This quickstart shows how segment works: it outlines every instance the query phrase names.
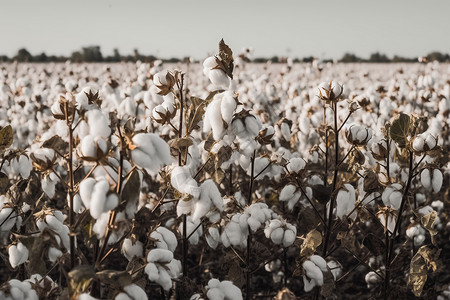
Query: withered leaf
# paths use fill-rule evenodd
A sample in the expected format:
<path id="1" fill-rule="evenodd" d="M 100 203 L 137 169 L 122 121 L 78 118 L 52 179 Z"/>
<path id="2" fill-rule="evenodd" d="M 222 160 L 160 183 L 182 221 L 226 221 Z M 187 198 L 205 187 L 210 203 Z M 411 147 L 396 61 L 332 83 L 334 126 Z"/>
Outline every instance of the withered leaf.
<path id="1" fill-rule="evenodd" d="M 232 74 L 234 66 L 233 62 L 234 60 L 232 55 L 232 51 L 227 44 L 226 45 L 223 39 L 219 42 L 219 53 L 218 55 L 220 59 L 216 59 L 217 64 L 218 62 L 218 68 L 223 70 L 232 80 L 233 78 L 233 74 Z"/>
<path id="2" fill-rule="evenodd" d="M 370 193 L 374 192 L 378 190 L 380 186 L 377 175 L 373 170 L 369 170 L 365 175 L 363 185 L 364 190 L 366 193 Z"/>
<path id="3" fill-rule="evenodd" d="M 9 125 L 6 126 L 0 129 L 0 151 L 2 151 L 7 148 L 11 146 L 13 142 L 13 131 L 11 126 Z"/>
<path id="4" fill-rule="evenodd" d="M 332 190 L 331 186 L 324 187 L 323 185 L 313 185 L 311 186 L 313 193 L 313 197 L 318 200 L 321 204 L 326 204 L 330 199 L 331 194 Z"/>
<path id="5" fill-rule="evenodd" d="M 427 280 L 427 274 L 428 270 L 436 271 L 437 267 L 435 260 L 436 261 L 440 254 L 440 250 L 432 249 L 426 245 L 420 248 L 411 260 L 409 277 L 408 278 L 408 286 L 410 286 L 414 295 L 418 297 L 422 294 L 423 288 Z"/>
<path id="6" fill-rule="evenodd" d="M 120 285 L 118 286 L 123 287 L 132 283 L 132 278 L 130 274 L 126 271 L 108 270 L 104 270 L 96 273 L 97 278 L 103 283 L 115 286 Z"/>
<path id="7" fill-rule="evenodd" d="M 237 287 L 242 288 L 242 287 L 245 283 L 245 278 L 244 271 L 241 267 L 239 263 L 235 260 L 234 260 L 230 267 L 228 271 L 228 276 L 227 274 L 228 279 L 234 283 Z"/>
<path id="8" fill-rule="evenodd" d="M 1 195 L 5 194 L 8 189 L 9 179 L 7 175 L 2 172 L 0 172 L 0 193 Z"/>
<path id="9" fill-rule="evenodd" d="M 300 255 L 302 256 L 309 257 L 313 255 L 317 247 L 321 245 L 322 241 L 322 236 L 318 230 L 314 229 L 307 234 L 305 239 L 302 244 L 301 247 Z"/>
<path id="10" fill-rule="evenodd" d="M 43 148 L 48 148 L 58 151 L 56 152 L 64 153 L 68 146 L 68 143 L 63 140 L 60 136 L 56 135 L 54 135 L 54 136 L 44 142 L 42 145 Z"/>
<path id="11" fill-rule="evenodd" d="M 71 270 L 68 274 L 69 280 L 69 292 L 70 296 L 74 297 L 75 296 L 83 293 L 89 288 L 90 284 L 95 277 L 95 273 L 93 267 L 89 265 L 80 265 Z"/>
<path id="12" fill-rule="evenodd" d="M 412 123 L 411 119 L 408 115 L 401 113 L 400 114 L 396 116 L 389 129 L 389 133 L 392 140 L 393 140 L 397 143 L 399 147 L 403 148 L 407 146 L 408 140 L 409 135 L 410 137 L 411 131 L 411 127 Z"/>
<path id="13" fill-rule="evenodd" d="M 296 300 L 297 298 L 293 292 L 291 291 L 286 287 L 284 288 L 278 292 L 276 296 L 275 295 L 275 300 Z"/>
<path id="14" fill-rule="evenodd" d="M 200 99 L 201 98 L 191 97 L 191 104 L 188 113 L 187 120 L 188 118 L 187 134 L 190 135 L 194 129 L 199 129 L 198 123 L 202 120 L 205 113 L 206 106 L 208 105 L 208 101 Z"/>
<path id="15" fill-rule="evenodd" d="M 333 293 L 333 291 L 335 288 L 335 284 L 333 275 L 330 270 L 327 270 L 327 272 L 323 272 L 323 277 L 324 283 L 321 288 L 321 295 L 326 298 L 330 297 Z"/>
<path id="16" fill-rule="evenodd" d="M 434 229 L 434 224 L 437 218 L 437 214 L 436 211 L 433 211 L 421 217 L 421 223 L 424 228 L 429 231 L 433 245 L 436 245 L 436 241 L 435 241 L 434 237 L 437 233 L 437 230 Z"/>

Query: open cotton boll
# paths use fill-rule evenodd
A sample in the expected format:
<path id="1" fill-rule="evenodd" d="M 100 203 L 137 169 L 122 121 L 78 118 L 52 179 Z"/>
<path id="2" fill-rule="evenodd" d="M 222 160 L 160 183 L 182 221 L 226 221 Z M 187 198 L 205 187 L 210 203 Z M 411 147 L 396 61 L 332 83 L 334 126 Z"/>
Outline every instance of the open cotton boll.
<path id="1" fill-rule="evenodd" d="M 111 128 L 109 126 L 109 120 L 107 116 L 101 111 L 97 109 L 91 109 L 93 110 L 89 110 L 86 114 L 88 121 L 89 129 L 89 133 L 93 136 L 100 136 L 106 139 L 110 136 L 111 132 Z"/>
<path id="2" fill-rule="evenodd" d="M 221 105 L 220 109 L 222 118 L 228 125 L 230 123 L 235 112 L 237 105 L 236 100 L 233 93 L 229 91 L 225 92 L 217 95 L 214 97 L 218 97 L 220 95 L 224 96 L 223 97 L 220 105 Z"/>
<path id="3" fill-rule="evenodd" d="M 229 78 L 225 72 L 220 69 L 215 69 L 218 65 L 216 59 L 216 57 L 208 57 L 203 63 L 203 73 L 207 76 L 208 76 L 213 85 L 217 88 L 226 90 L 230 87 L 231 79 L 232 78 Z"/>
<path id="4" fill-rule="evenodd" d="M 109 183 L 105 180 L 101 180 L 94 185 L 91 197 L 90 209 L 90 213 L 93 218 L 96 219 L 104 212 L 105 212 L 105 205 L 107 197 L 107 192 L 108 192 L 110 188 Z"/>
<path id="5" fill-rule="evenodd" d="M 306 164 L 305 160 L 301 158 L 297 157 L 295 158 L 291 158 L 286 166 L 289 172 L 297 173 L 305 168 Z"/>
<path id="6" fill-rule="evenodd" d="M 434 169 L 433 171 L 432 184 L 432 188 L 434 193 L 438 193 L 441 189 L 443 182 L 443 175 L 441 171 L 437 169 Z"/>
<path id="7" fill-rule="evenodd" d="M 79 193 L 82 201 L 84 205 L 87 209 L 89 209 L 91 204 L 91 197 L 93 190 L 95 183 L 96 185 L 96 181 L 95 179 L 90 177 L 82 181 L 79 186 Z"/>
<path id="8" fill-rule="evenodd" d="M 424 188 L 429 189 L 431 188 L 431 176 L 430 171 L 429 169 L 425 169 L 421 172 L 420 177 L 420 179 L 422 184 Z"/>
<path id="9" fill-rule="evenodd" d="M 219 244 L 220 240 L 221 240 L 219 231 L 217 227 L 209 227 L 206 235 L 205 236 L 206 240 L 208 244 L 212 249 L 216 249 Z"/>
<path id="10" fill-rule="evenodd" d="M 396 218 L 395 216 L 390 214 L 386 220 L 385 214 L 379 214 L 378 217 L 380 221 L 380 222 L 383 226 L 387 227 L 387 228 L 391 233 L 393 232 L 395 228 Z"/>
<path id="11" fill-rule="evenodd" d="M 398 183 L 394 183 L 387 187 L 385 189 L 382 194 L 382 200 L 385 206 L 389 206 L 396 210 L 398 210 L 400 207 L 403 195 L 402 193 L 402 189 L 403 189 L 402 185 Z"/>
<path id="12" fill-rule="evenodd" d="M 337 217 L 342 219 L 343 216 L 347 216 L 354 208 L 356 200 L 355 190 L 353 186 L 350 184 L 344 184 L 344 188 L 341 188 L 338 193 L 336 197 L 336 215 Z M 355 212 L 349 217 L 356 216 Z"/>
<path id="13" fill-rule="evenodd" d="M 157 135 L 153 133 L 140 133 L 135 135 L 132 139 L 133 144 L 137 147 L 131 151 L 131 156 L 134 163 L 140 167 L 145 168 L 150 174 L 154 174 L 164 165 L 170 164 L 172 160 L 170 153 L 170 148 L 168 144 L 161 138 Z"/>
<path id="14" fill-rule="evenodd" d="M 8 248 L 9 259 L 10 265 L 14 268 L 22 264 L 26 261 L 28 260 L 29 250 L 20 242 L 19 242 L 15 245 L 13 245 Z"/>
<path id="15" fill-rule="evenodd" d="M 52 262 L 56 262 L 58 258 L 59 258 L 64 254 L 58 249 L 53 247 L 49 247 L 48 253 L 48 257 L 51 263 Z"/>
<path id="16" fill-rule="evenodd" d="M 126 286 L 123 289 L 129 297 L 130 300 L 143 300 L 148 299 L 148 298 L 145 292 L 142 288 L 135 284 L 130 284 Z"/>
<path id="17" fill-rule="evenodd" d="M 142 242 L 138 241 L 138 240 L 133 243 L 131 239 L 125 238 L 122 244 L 122 252 L 126 258 L 130 261 L 135 257 L 143 257 L 144 251 L 144 246 Z"/>
<path id="18" fill-rule="evenodd" d="M 19 175 L 26 180 L 29 176 L 32 169 L 33 168 L 31 159 L 30 159 L 25 155 L 20 155 L 20 157 L 14 157 L 10 162 L 10 168 L 11 172 L 10 176 L 13 175 Z"/>
<path id="19" fill-rule="evenodd" d="M 203 131 L 208 133 L 212 129 L 214 139 L 217 140 L 221 139 L 224 133 L 224 126 L 222 118 L 221 109 L 221 98 L 214 98 L 212 102 L 207 106 L 204 116 Z"/>
<path id="20" fill-rule="evenodd" d="M 52 172 L 44 177 L 41 182 L 41 185 L 42 189 L 46 195 L 50 198 L 53 198 L 55 194 L 55 188 L 56 184 L 59 180 L 57 176 L 57 175 Z"/>

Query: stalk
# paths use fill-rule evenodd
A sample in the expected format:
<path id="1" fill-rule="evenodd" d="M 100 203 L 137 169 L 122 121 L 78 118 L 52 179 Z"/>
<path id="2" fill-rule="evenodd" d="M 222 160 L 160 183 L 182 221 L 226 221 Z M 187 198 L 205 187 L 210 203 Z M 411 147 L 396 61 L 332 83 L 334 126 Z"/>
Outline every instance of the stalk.
<path id="1" fill-rule="evenodd" d="M 413 177 L 414 168 L 413 167 L 413 161 L 414 155 L 412 151 L 408 149 L 409 157 L 409 173 L 407 183 L 403 192 L 401 205 L 399 209 L 397 220 L 395 224 L 395 227 L 389 238 L 386 246 L 387 250 L 386 257 L 387 257 L 386 262 L 386 267 L 385 265 L 386 270 L 384 286 L 384 299 L 387 300 L 389 295 L 388 291 L 390 286 L 390 281 L 391 269 L 392 258 L 394 250 L 394 242 L 398 232 L 399 234 L 401 230 L 402 213 L 403 214 L 409 191 Z M 388 235 L 388 230 L 386 234 Z"/>
<path id="2" fill-rule="evenodd" d="M 70 120 L 69 115 L 69 106 L 68 102 L 65 102 L 65 118 L 69 131 L 69 153 L 67 161 L 68 166 L 69 180 L 68 192 L 69 198 L 69 226 L 70 232 L 69 236 L 70 248 L 70 264 L 72 270 L 75 265 L 75 237 L 73 233 L 74 217 L 73 205 L 74 197 L 74 183 L 73 160 L 73 131 L 72 124 L 73 120 Z"/>
<path id="3" fill-rule="evenodd" d="M 251 298 L 251 291 L 250 284 L 251 278 L 250 267 L 251 245 L 251 231 L 249 227 L 248 229 L 249 233 L 247 239 L 246 260 L 246 300 L 252 299 Z M 254 181 L 254 167 L 256 152 L 256 150 L 254 150 L 251 160 L 251 174 L 250 181 L 249 192 L 247 200 L 247 205 L 250 206 L 252 201 L 252 196 Z"/>
<path id="4" fill-rule="evenodd" d="M 337 182 L 338 171 L 339 163 L 339 134 L 337 120 L 337 102 L 333 102 L 334 120 L 335 145 L 335 151 L 334 172 L 332 186 L 330 198 L 329 203 L 330 203 L 328 217 L 328 224 L 325 230 L 326 234 L 325 235 L 324 247 L 322 252 L 322 256 L 326 256 L 333 223 L 333 216 L 332 216 L 334 208 L 334 197 L 333 195 L 336 188 Z M 326 212 L 326 207 L 325 210 Z"/>

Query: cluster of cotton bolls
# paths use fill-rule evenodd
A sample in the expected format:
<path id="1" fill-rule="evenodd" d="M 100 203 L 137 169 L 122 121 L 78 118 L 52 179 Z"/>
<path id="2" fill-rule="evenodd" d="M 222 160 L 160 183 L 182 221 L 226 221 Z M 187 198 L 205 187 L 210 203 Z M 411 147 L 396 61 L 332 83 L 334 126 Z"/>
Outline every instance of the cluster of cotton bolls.
<path id="1" fill-rule="evenodd" d="M 218 279 L 210 279 L 206 288 L 206 298 L 199 294 L 195 294 L 191 296 L 190 300 L 203 300 L 207 299 L 212 300 L 229 300 L 233 299 L 238 300 L 243 299 L 241 290 L 233 284 L 233 282 L 225 280 L 220 282 Z"/>
<path id="2" fill-rule="evenodd" d="M 297 229 L 294 225 L 288 223 L 282 219 L 273 219 L 273 220 L 266 222 L 266 227 L 264 230 L 266 237 L 271 239 L 274 244 L 282 244 L 284 248 L 291 246 L 294 242 L 296 237 Z"/>
<path id="3" fill-rule="evenodd" d="M 145 268 L 145 272 L 148 276 L 149 280 L 157 283 L 162 286 L 164 290 L 168 291 L 172 286 L 172 279 L 180 276 L 181 272 L 181 262 L 173 258 L 173 252 L 167 249 L 158 248 L 150 250 L 147 256 L 147 264 Z"/>
<path id="4" fill-rule="evenodd" d="M 24 299 L 31 300 L 35 300 L 44 298 L 54 290 L 57 286 L 55 282 L 48 276 L 44 277 L 38 274 L 34 274 L 29 277 L 31 278 L 21 281 L 16 279 L 12 279 L 7 282 L 8 289 L 5 291 L 0 291 L 0 299 L 11 300 Z M 37 291 L 39 288 L 39 293 Z"/>
<path id="5" fill-rule="evenodd" d="M 38 229 L 42 232 L 47 228 L 56 234 L 54 236 L 58 244 L 68 250 L 70 249 L 69 238 L 69 230 L 68 226 L 63 223 L 66 217 L 61 211 L 52 211 L 47 214 L 45 214 L 39 219 L 36 222 Z M 62 254 L 61 250 L 54 247 L 49 247 L 48 254 L 49 260 L 54 263 Z"/>

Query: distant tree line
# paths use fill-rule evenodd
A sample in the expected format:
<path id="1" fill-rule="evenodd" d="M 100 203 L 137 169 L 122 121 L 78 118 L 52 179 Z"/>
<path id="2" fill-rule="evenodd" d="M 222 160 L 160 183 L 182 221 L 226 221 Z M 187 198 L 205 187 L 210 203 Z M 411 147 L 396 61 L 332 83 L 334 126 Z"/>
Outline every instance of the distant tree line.
<path id="1" fill-rule="evenodd" d="M 17 54 L 12 57 L 4 55 L 0 55 L 0 62 L 35 62 L 39 63 L 50 62 L 64 62 L 68 60 L 76 63 L 87 62 L 134 62 L 139 61 L 149 62 L 158 59 L 155 55 L 142 55 L 136 48 L 133 52 L 133 54 L 121 55 L 118 49 L 113 49 L 113 55 L 107 56 L 103 55 L 99 46 L 91 46 L 87 47 L 83 47 L 79 50 L 74 52 L 69 56 L 64 56 L 48 55 L 44 52 L 33 56 L 27 49 L 23 48 L 18 50 Z M 418 62 L 418 57 L 410 58 L 396 55 L 391 58 L 382 53 L 376 52 L 370 55 L 369 58 L 362 58 L 352 53 L 346 53 L 337 61 L 343 63 L 359 63 L 363 62 L 370 63 L 387 63 L 410 62 Z M 450 62 L 450 55 L 435 51 L 423 57 L 428 61 Z M 251 62 L 258 63 L 265 63 L 269 61 L 273 63 L 287 63 L 287 57 L 274 56 L 269 58 L 265 57 L 254 58 Z M 300 62 L 309 63 L 316 59 L 312 56 L 294 59 L 293 62 Z M 168 59 L 161 59 L 166 62 L 174 63 L 186 60 L 187 58 L 172 58 Z M 325 59 L 324 62 L 334 62 L 330 59 Z"/>

